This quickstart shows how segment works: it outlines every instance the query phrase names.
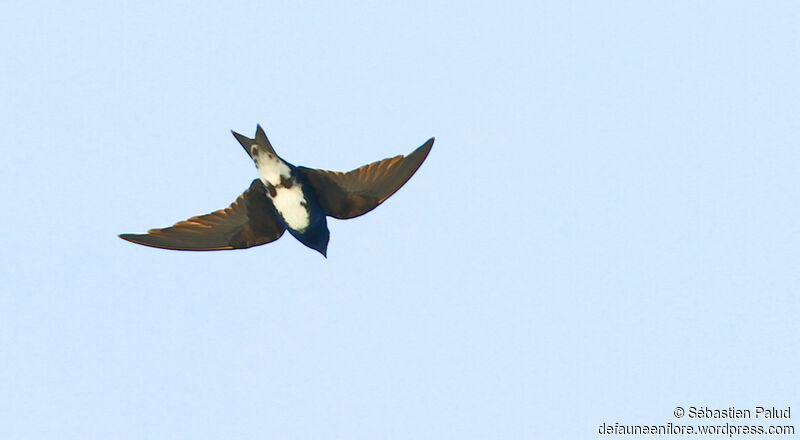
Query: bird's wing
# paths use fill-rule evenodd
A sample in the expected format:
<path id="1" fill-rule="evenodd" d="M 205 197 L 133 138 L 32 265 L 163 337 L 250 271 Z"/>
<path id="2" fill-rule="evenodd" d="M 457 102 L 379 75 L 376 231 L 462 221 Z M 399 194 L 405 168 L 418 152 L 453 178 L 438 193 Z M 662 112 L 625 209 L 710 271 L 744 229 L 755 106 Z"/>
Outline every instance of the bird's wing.
<path id="1" fill-rule="evenodd" d="M 298 167 L 311 185 L 326 215 L 341 219 L 348 219 L 362 215 L 372 210 L 388 198 L 409 180 L 426 158 L 432 147 L 435 138 L 431 138 L 421 146 L 407 156 L 400 155 L 369 164 L 345 173 Z"/>
<path id="2" fill-rule="evenodd" d="M 138 244 L 165 249 L 200 251 L 237 249 L 253 247 L 277 240 L 283 233 L 285 229 L 275 216 L 271 204 L 266 195 L 264 185 L 257 179 L 252 182 L 250 187 L 227 208 L 204 215 L 193 217 L 167 228 L 150 230 L 147 234 L 120 234 L 121 238 Z"/>

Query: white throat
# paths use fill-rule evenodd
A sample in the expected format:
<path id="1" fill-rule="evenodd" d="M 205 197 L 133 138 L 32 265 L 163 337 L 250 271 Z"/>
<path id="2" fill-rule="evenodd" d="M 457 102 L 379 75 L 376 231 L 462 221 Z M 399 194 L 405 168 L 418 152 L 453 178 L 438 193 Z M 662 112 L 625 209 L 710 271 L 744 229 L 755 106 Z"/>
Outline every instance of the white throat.
<path id="1" fill-rule="evenodd" d="M 288 179 L 291 177 L 291 171 L 288 165 L 275 155 L 261 150 L 256 150 L 257 146 L 253 145 L 253 150 L 258 152 L 254 154 L 254 160 L 262 181 L 265 185 L 268 183 L 274 186 L 280 185 L 281 181 L 281 177 Z"/>
<path id="2" fill-rule="evenodd" d="M 278 157 L 259 148 L 255 144 L 251 148 L 260 179 L 267 189 L 266 193 L 288 227 L 301 233 L 310 225 L 310 213 L 307 201 L 302 190 L 302 186 L 299 180 L 291 175 L 291 168 Z"/>

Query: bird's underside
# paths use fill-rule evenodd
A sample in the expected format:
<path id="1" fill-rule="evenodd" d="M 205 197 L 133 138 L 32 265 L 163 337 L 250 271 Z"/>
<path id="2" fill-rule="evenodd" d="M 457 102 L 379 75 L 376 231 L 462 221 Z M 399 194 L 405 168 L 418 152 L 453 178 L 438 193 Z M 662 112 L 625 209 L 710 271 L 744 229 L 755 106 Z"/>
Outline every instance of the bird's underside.
<path id="1" fill-rule="evenodd" d="M 138 244 L 165 249 L 200 251 L 249 248 L 278 240 L 287 228 L 286 222 L 274 205 L 270 192 L 275 193 L 269 181 L 254 179 L 248 189 L 228 207 L 205 215 L 193 217 L 166 228 L 149 230 L 147 234 L 120 234 L 121 238 Z M 317 203 L 304 203 L 305 210 L 321 209 L 323 215 L 343 219 L 353 218 L 371 211 L 402 187 L 417 170 L 430 152 L 434 139 L 432 138 L 407 156 L 400 155 L 369 164 L 348 172 L 336 172 L 288 165 L 296 182 L 306 182 L 300 186 L 313 193 L 305 195 Z M 235 136 L 250 155 L 253 147 L 260 147 L 277 158 L 262 129 L 258 126 L 255 139 L 251 139 L 234 132 Z M 302 240 L 304 235 L 312 232 L 292 230 L 293 235 L 310 247 L 315 248 L 325 254 L 325 249 L 320 249 Z M 323 225 L 325 236 L 325 247 L 327 247 L 327 226 Z"/>

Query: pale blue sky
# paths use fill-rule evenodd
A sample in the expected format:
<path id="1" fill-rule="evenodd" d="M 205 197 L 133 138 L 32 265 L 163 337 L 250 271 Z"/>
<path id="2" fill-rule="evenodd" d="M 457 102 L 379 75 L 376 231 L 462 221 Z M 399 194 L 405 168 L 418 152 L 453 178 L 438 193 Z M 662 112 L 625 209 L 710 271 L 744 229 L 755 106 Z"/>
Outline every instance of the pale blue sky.
<path id="1" fill-rule="evenodd" d="M 549 2 L 29 2 L 2 6 L 0 13 L 0 134 L 4 240 L 0 257 L 0 439 L 477 439 L 592 438 L 602 422 L 664 424 L 676 406 L 800 406 L 798 299 L 800 256 L 800 5 L 796 2 L 675 1 Z M 409 183 L 377 210 L 351 221 L 330 220 L 331 238 L 327 260 L 287 235 L 275 243 L 243 251 L 204 253 L 172 252 L 132 245 L 117 238 L 118 233 L 143 231 L 227 206 L 256 178 L 256 169 L 228 130 L 251 134 L 261 122 L 279 154 L 296 164 L 342 171 L 414 149 L 431 136 L 438 138 L 430 157 Z"/>

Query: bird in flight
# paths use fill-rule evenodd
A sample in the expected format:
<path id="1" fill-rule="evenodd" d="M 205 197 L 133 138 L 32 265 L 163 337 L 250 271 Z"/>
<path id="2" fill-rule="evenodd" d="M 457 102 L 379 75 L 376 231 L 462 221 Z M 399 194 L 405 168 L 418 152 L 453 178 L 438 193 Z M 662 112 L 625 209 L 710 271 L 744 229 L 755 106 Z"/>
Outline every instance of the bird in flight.
<path id="1" fill-rule="evenodd" d="M 196 251 L 243 249 L 276 241 L 287 230 L 304 245 L 326 256 L 329 237 L 326 216 L 342 219 L 349 219 L 365 214 L 379 205 L 406 183 L 421 165 L 432 148 L 434 138 L 430 139 L 407 156 L 400 155 L 369 164 L 348 172 L 335 172 L 292 165 L 277 155 L 262 128 L 258 124 L 254 140 L 232 131 L 234 136 L 253 160 L 260 176 L 251 182 L 250 187 L 227 208 L 179 222 L 170 227 L 150 230 L 145 234 L 120 234 L 120 238 L 142 245 L 166 249 Z"/>

